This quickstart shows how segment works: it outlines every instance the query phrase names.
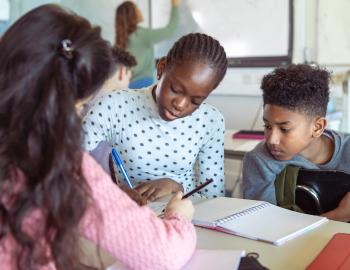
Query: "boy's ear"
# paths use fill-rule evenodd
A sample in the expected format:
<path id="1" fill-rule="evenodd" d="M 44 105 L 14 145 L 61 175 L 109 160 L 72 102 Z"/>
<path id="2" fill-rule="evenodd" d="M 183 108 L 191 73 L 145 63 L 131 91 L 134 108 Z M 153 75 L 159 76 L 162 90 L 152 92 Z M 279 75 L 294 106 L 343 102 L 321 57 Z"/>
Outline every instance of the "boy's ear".
<path id="1" fill-rule="evenodd" d="M 319 117 L 315 119 L 313 130 L 313 134 L 312 134 L 314 138 L 320 137 L 323 133 L 326 127 L 327 123 L 327 121 L 325 117 Z"/>
<path id="2" fill-rule="evenodd" d="M 123 67 L 119 67 L 117 71 L 118 73 L 117 72 L 118 76 L 118 80 L 121 81 L 123 78 Z"/>
<path id="3" fill-rule="evenodd" d="M 118 78 L 121 82 L 123 80 L 126 75 L 126 67 L 124 66 L 120 66 L 118 69 Z"/>
<path id="4" fill-rule="evenodd" d="M 167 63 L 166 57 L 163 57 L 158 61 L 157 66 L 157 78 L 159 81 L 166 67 Z"/>

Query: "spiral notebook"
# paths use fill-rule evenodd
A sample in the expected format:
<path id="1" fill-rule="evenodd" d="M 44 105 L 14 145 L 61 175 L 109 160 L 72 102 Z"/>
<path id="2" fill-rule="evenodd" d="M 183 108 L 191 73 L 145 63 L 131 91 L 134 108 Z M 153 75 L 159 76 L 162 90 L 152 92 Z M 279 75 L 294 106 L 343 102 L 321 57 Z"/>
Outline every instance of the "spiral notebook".
<path id="1" fill-rule="evenodd" d="M 266 202 L 233 198 L 220 197 L 199 203 L 195 207 L 195 212 L 193 220 L 194 225 L 224 232 L 239 236 L 270 243 L 275 245 L 279 245 L 319 226 L 327 221 L 326 217 L 314 216 L 300 213 L 285 209 Z"/>

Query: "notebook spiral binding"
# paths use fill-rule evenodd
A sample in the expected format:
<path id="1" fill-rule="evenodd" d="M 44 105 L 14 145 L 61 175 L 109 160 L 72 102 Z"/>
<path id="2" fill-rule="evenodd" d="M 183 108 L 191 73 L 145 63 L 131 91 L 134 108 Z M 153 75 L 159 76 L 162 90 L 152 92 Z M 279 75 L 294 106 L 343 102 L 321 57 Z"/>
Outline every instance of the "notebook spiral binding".
<path id="1" fill-rule="evenodd" d="M 244 210 L 240 211 L 236 213 L 223 218 L 219 219 L 215 221 L 215 226 L 220 225 L 226 222 L 233 220 L 251 213 L 255 212 L 259 210 L 267 207 L 271 205 L 271 204 L 267 202 L 264 202 L 255 206 L 250 207 Z"/>

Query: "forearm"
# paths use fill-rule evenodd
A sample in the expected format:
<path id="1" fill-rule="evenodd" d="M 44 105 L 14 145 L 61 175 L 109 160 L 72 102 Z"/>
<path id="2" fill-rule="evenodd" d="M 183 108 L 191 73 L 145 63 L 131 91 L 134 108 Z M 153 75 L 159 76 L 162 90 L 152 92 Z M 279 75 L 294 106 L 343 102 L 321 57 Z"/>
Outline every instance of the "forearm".
<path id="1" fill-rule="evenodd" d="M 350 214 L 343 213 L 345 212 L 338 208 L 335 209 L 330 211 L 323 214 L 321 215 L 323 216 L 328 218 L 329 219 L 344 222 L 349 222 L 350 220 Z"/>
<path id="2" fill-rule="evenodd" d="M 194 250 L 196 242 L 196 234 L 193 225 L 183 217 L 175 214 L 163 220 L 159 219 L 148 207 L 140 207 L 134 202 L 123 192 L 111 182 L 108 176 L 99 169 L 97 173 L 90 169 L 96 166 L 91 160 L 85 165 L 84 175 L 90 185 L 92 192 L 92 203 L 80 224 L 80 231 L 86 238 L 98 244 L 104 249 L 114 256 L 126 266 L 132 269 L 179 269 L 185 264 L 192 254 Z"/>

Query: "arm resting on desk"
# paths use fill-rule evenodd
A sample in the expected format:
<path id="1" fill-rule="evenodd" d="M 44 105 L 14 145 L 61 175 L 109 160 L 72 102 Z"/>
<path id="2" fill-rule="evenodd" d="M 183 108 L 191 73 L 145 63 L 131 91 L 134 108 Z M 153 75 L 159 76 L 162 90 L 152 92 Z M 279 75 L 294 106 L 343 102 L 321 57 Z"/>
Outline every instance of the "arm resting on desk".
<path id="1" fill-rule="evenodd" d="M 180 269 L 188 260 L 191 256 L 195 248 L 196 242 L 196 234 L 193 225 L 184 218 L 178 215 L 173 215 L 164 220 L 157 218 L 155 214 L 147 207 L 140 207 L 133 201 L 112 182 L 109 177 L 88 154 L 84 154 L 83 161 L 83 172 L 86 179 L 91 188 L 92 196 L 93 200 L 80 225 L 80 231 L 86 238 L 96 243 L 115 257 L 127 267 L 133 269 Z"/>

